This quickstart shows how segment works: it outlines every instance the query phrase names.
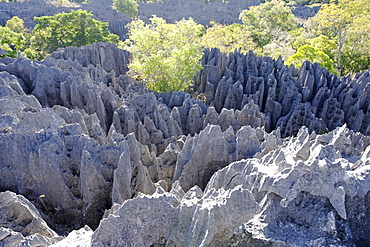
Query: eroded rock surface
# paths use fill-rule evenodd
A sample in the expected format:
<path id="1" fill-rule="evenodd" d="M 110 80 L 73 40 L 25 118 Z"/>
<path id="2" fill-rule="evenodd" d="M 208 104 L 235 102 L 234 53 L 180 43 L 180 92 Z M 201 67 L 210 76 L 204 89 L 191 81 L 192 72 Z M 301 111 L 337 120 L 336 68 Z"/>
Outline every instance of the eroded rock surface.
<path id="1" fill-rule="evenodd" d="M 253 104 L 257 105 L 259 110 L 253 110 L 254 114 L 246 114 L 255 117 L 249 122 L 257 123 L 269 132 L 279 128 L 283 137 L 297 134 L 301 126 L 309 127 L 309 131 L 327 132 L 345 124 L 351 129 L 369 135 L 370 117 L 369 119 L 370 105 L 369 83 L 370 79 L 369 71 L 357 74 L 353 77 L 347 76 L 339 78 L 322 68 L 316 63 L 312 64 L 306 61 L 300 69 L 284 66 L 282 59 L 274 60 L 269 57 L 256 57 L 251 51 L 246 55 L 238 53 L 222 54 L 216 49 L 206 50 L 202 60 L 203 69 L 196 78 L 195 87 L 196 92 L 206 95 L 206 103 L 214 105 L 217 112 L 222 114 L 223 108 L 243 110 L 246 105 Z"/>
<path id="2" fill-rule="evenodd" d="M 283 61 L 256 57 L 251 52 L 246 55 L 235 53 L 227 55 L 215 50 L 207 50 L 202 60 L 204 67 L 195 80 L 195 90 L 206 95 L 206 102 L 194 99 L 184 92 L 153 93 L 126 75 L 130 54 L 109 43 L 100 43 L 85 47 L 60 49 L 41 62 L 20 58 L 16 59 L 6 58 L 0 60 L 0 196 L 6 199 L 0 206 L 0 243 L 7 246 L 65 245 L 100 246 L 228 246 L 232 245 L 269 246 L 365 246 L 370 243 L 369 172 L 370 159 L 369 94 L 370 76 L 368 71 L 349 77 L 337 78 L 315 64 L 305 63 L 300 70 L 284 66 Z"/>
<path id="3" fill-rule="evenodd" d="M 107 244 L 129 246 L 136 242 L 139 246 L 148 246 L 157 244 L 169 246 L 299 246 L 363 246 L 369 243 L 368 235 L 369 205 L 364 201 L 368 201 L 370 187 L 368 167 L 361 165 L 356 169 L 350 168 L 362 159 L 361 153 L 370 145 L 370 138 L 350 131 L 345 127 L 338 128 L 327 134 L 321 135 L 309 134 L 308 129 L 303 126 L 296 137 L 290 138 L 265 155 L 257 155 L 251 159 L 245 159 L 232 163 L 214 174 L 203 192 L 196 185 L 183 195 L 174 190 L 168 193 L 159 188 L 152 196 L 141 195 L 133 200 L 115 206 L 113 213 L 103 220 L 93 236 L 93 247 Z M 158 230 L 150 225 L 151 219 L 155 219 L 162 227 Z M 365 219 L 356 222 L 356 217 L 365 217 Z M 111 231 L 107 229 L 122 229 L 119 231 Z"/>

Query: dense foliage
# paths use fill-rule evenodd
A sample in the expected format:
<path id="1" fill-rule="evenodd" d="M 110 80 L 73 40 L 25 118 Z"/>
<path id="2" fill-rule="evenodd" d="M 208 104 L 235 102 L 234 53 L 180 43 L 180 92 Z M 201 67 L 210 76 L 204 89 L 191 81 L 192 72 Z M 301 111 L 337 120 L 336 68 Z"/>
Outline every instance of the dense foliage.
<path id="1" fill-rule="evenodd" d="M 81 46 L 103 41 L 118 43 L 119 39 L 118 35 L 111 34 L 108 30 L 108 23 L 98 21 L 92 18 L 93 14 L 82 10 L 73 11 L 72 9 L 71 13 L 61 13 L 51 16 L 35 17 L 35 21 L 38 23 L 33 30 L 34 41 L 34 45 L 40 53 L 41 57 L 54 51 L 59 47 L 76 46 Z"/>
<path id="2" fill-rule="evenodd" d="M 243 22 L 243 26 L 227 26 L 216 24 L 207 30 L 202 41 L 205 47 L 215 46 L 226 52 L 231 52 L 236 48 L 245 53 L 249 49 L 254 51 L 258 55 L 265 55 L 275 57 L 281 56 L 286 60 L 288 65 L 293 64 L 299 67 L 305 60 L 316 62 L 325 67 L 330 71 L 339 75 L 358 72 L 370 68 L 370 0 L 354 0 L 346 1 L 340 0 L 335 3 L 323 4 L 318 14 L 307 21 L 303 28 L 299 27 L 290 9 L 284 2 L 273 0 L 242 11 L 240 17 Z"/>
<path id="3" fill-rule="evenodd" d="M 306 25 L 306 31 L 313 36 L 323 35 L 336 42 L 335 52 L 328 54 L 335 62 L 336 66 L 336 70 L 339 76 L 343 73 L 356 72 L 362 70 L 365 68 L 369 68 L 370 64 L 369 55 L 370 57 L 370 44 L 369 40 L 370 36 L 370 0 L 352 0 L 348 1 L 340 0 L 336 5 L 334 3 L 322 6 L 317 15 L 310 19 Z M 351 63 L 351 59 L 360 60 L 361 64 L 355 63 Z"/>
<path id="4" fill-rule="evenodd" d="M 158 17 L 152 17 L 149 24 L 145 24 L 142 20 L 134 20 L 128 25 L 129 33 L 129 37 L 126 41 L 126 49 L 133 53 L 134 58 L 132 63 L 130 64 L 130 68 L 141 73 L 145 77 L 145 82 L 149 88 L 160 92 L 185 90 L 191 85 L 193 77 L 201 68 L 199 61 L 202 56 L 202 48 L 199 37 L 203 32 L 203 26 L 198 24 L 191 19 L 187 20 L 184 19 L 173 24 L 166 23 L 166 21 Z"/>
<path id="5" fill-rule="evenodd" d="M 253 42 L 252 38 L 251 33 L 245 26 L 241 24 L 223 25 L 216 23 L 212 23 L 212 26 L 207 29 L 205 34 L 202 37 L 202 45 L 207 48 L 211 48 L 216 47 L 220 49 L 224 53 L 229 53 L 234 51 L 237 49 L 241 52 L 245 53 L 249 50 L 257 50 L 257 44 Z"/>
<path id="6" fill-rule="evenodd" d="M 35 17 L 35 21 L 39 22 L 31 32 L 27 32 L 23 25 L 23 20 L 15 17 L 8 21 L 5 27 L 0 27 L 0 33 L 1 37 L 0 44 L 0 48 L 7 52 L 6 56 L 17 57 L 18 50 L 31 59 L 35 58 L 40 60 L 52 52 L 61 47 L 90 45 L 95 42 L 108 42 L 119 43 L 119 36 L 112 34 L 108 31 L 108 24 L 96 20 L 92 18 L 92 13 L 81 10 L 73 11 L 72 9 L 71 13 L 62 13 L 51 16 Z"/>
<path id="7" fill-rule="evenodd" d="M 287 32 L 292 31 L 298 28 L 298 24 L 296 20 L 289 7 L 284 4 L 286 3 L 276 0 L 256 6 L 252 6 L 247 10 L 243 10 L 240 14 L 240 18 L 245 26 L 245 27 L 251 34 L 253 40 L 262 51 L 266 45 L 272 42 L 278 38 L 283 35 L 287 35 Z"/>
<path id="8" fill-rule="evenodd" d="M 30 43 L 31 34 L 27 32 L 23 25 L 24 21 L 16 16 L 11 19 L 7 21 L 5 27 L 0 26 L 0 48 L 4 50 L 7 54 L 5 55 L 12 57 L 16 57 L 18 54 L 18 50 L 25 54 L 29 57 L 34 58 L 35 53 L 30 47 Z M 0 58 L 6 56 L 4 55 L 0 57 Z"/>
<path id="9" fill-rule="evenodd" d="M 134 0 L 114 0 L 113 2 L 113 6 L 117 11 L 122 12 L 126 14 L 131 18 L 133 19 L 134 18 L 138 15 L 138 5 L 136 1 Z"/>

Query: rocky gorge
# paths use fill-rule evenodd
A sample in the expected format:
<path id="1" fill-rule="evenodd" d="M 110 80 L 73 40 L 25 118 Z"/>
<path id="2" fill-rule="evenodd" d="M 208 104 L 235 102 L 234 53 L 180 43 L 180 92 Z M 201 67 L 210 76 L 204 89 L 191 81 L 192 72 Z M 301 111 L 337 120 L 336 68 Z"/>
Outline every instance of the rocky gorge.
<path id="1" fill-rule="evenodd" d="M 138 81 L 133 81 L 126 74 L 132 55 L 109 43 L 100 43 L 80 48 L 70 47 L 59 49 L 42 61 L 31 61 L 20 54 L 17 59 L 5 58 L 0 61 L 0 245 L 5 246 L 355 246 L 370 245 L 370 76 L 369 71 L 339 78 L 317 65 L 306 61 L 300 69 L 286 66 L 282 60 L 255 56 L 252 51 L 245 55 L 239 53 L 223 54 L 216 49 L 205 50 L 201 62 L 204 68 L 195 78 L 193 97 L 185 92 L 160 93 L 149 91 Z"/>

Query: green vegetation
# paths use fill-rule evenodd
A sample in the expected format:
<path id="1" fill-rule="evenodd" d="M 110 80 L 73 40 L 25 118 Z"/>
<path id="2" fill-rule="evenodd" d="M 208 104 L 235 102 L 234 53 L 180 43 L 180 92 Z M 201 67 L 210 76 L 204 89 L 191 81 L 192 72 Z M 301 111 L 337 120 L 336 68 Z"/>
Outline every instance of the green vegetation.
<path id="1" fill-rule="evenodd" d="M 122 46 L 133 54 L 133 61 L 130 66 L 131 70 L 140 75 L 149 88 L 160 92 L 186 90 L 191 84 L 193 77 L 201 68 L 199 61 L 204 47 L 209 48 L 215 47 L 226 53 L 237 50 L 244 53 L 252 49 L 256 55 L 277 57 L 282 56 L 288 65 L 293 63 L 297 68 L 306 60 L 317 62 L 322 66 L 339 75 L 347 73 L 355 73 L 370 68 L 370 0 L 340 0 L 323 5 L 317 15 L 309 19 L 303 27 L 299 27 L 297 22 L 290 9 L 284 1 L 272 0 L 242 11 L 239 16 L 243 24 L 224 25 L 216 23 L 210 23 L 210 27 L 205 30 L 203 26 L 197 24 L 192 19 L 184 20 L 171 24 L 160 18 L 154 17 L 150 19 L 150 23 L 146 24 L 141 20 L 133 20 L 128 26 L 128 38 Z M 7 52 L 6 56 L 17 57 L 18 50 L 30 58 L 42 59 L 59 47 L 88 45 L 95 42 L 106 41 L 118 44 L 119 40 L 117 35 L 108 32 L 108 24 L 94 20 L 91 13 L 81 10 L 77 10 L 70 13 L 62 13 L 51 16 L 35 17 L 36 27 L 30 32 L 24 28 L 23 21 L 16 16 L 8 21 L 5 27 L 0 27 L 0 48 Z M 114 0 L 114 8 L 127 14 L 133 19 L 137 15 L 137 0 Z M 157 2 L 162 0 L 141 0 L 141 2 Z M 207 0 L 198 0 L 204 3 L 211 2 Z M 309 4 L 317 0 L 310 0 Z M 75 3 L 83 0 L 74 0 Z M 212 1 L 225 2 L 223 0 Z"/>
<path id="2" fill-rule="evenodd" d="M 310 19 L 306 26 L 306 30 L 314 36 L 325 35 L 330 39 L 336 41 L 336 45 L 335 54 L 330 55 L 334 57 L 336 64 L 336 71 L 340 77 L 342 73 L 355 72 L 369 66 L 369 43 L 370 21 L 370 0 L 353 0 L 347 1 L 341 0 L 336 4 L 323 5 L 318 14 Z M 364 67 L 360 68 L 354 66 L 347 60 L 342 58 L 343 53 L 345 58 L 358 58 L 366 63 Z"/>
<path id="3" fill-rule="evenodd" d="M 26 32 L 26 30 L 23 25 L 24 21 L 16 16 L 11 19 L 7 21 L 5 27 L 0 26 L 0 48 L 7 52 L 6 56 L 17 57 L 19 51 L 20 51 L 29 57 L 33 58 L 35 56 L 35 52 L 31 49 L 29 41 L 32 34 Z M 5 57 L 5 55 L 0 57 Z"/>
<path id="4" fill-rule="evenodd" d="M 221 52 L 228 53 L 233 52 L 237 49 L 239 49 L 241 53 L 245 53 L 249 50 L 254 50 L 258 47 L 253 41 L 251 36 L 251 32 L 247 30 L 245 26 L 241 24 L 223 25 L 216 23 L 212 23 L 213 25 L 207 29 L 205 34 L 202 37 L 201 41 L 203 46 L 207 48 L 211 48 L 215 47 L 220 48 Z"/>
<path id="5" fill-rule="evenodd" d="M 95 42 L 108 42 L 119 43 L 119 36 L 112 34 L 108 31 L 108 23 L 98 21 L 92 18 L 93 14 L 82 10 L 73 11 L 72 9 L 71 13 L 61 13 L 51 16 L 35 17 L 35 19 L 38 23 L 33 30 L 32 34 L 33 36 L 33 44 L 41 58 L 61 47 L 74 46 L 82 46 L 91 44 Z"/>
<path id="6" fill-rule="evenodd" d="M 145 79 L 144 81 L 149 88 L 161 92 L 186 90 L 192 83 L 193 76 L 202 68 L 199 62 L 202 56 L 203 49 L 200 43 L 200 36 L 204 30 L 203 26 L 198 24 L 191 19 L 187 20 L 184 19 L 173 24 L 166 23 L 166 21 L 158 17 L 152 17 L 149 24 L 145 24 L 142 20 L 134 20 L 128 25 L 129 33 L 125 48 L 132 53 L 134 57 L 133 61 L 130 65 L 130 68 L 142 74 Z"/>
<path id="7" fill-rule="evenodd" d="M 301 32 L 299 28 L 296 20 L 290 9 L 284 2 L 274 0 L 271 2 L 267 2 L 260 5 L 251 7 L 247 10 L 243 10 L 239 15 L 244 25 L 236 24 L 228 26 L 216 24 L 207 29 L 206 33 L 202 39 L 202 44 L 206 47 L 216 47 L 225 52 L 232 52 L 236 49 L 244 53 L 252 49 L 254 53 L 261 56 L 266 55 L 278 58 L 281 54 L 285 60 L 294 53 L 293 44 L 296 36 L 299 36 Z"/>
<path id="8" fill-rule="evenodd" d="M 333 62 L 330 58 L 329 56 L 319 49 L 309 45 L 304 45 L 300 47 L 299 47 L 297 52 L 291 56 L 287 59 L 286 64 L 292 64 L 296 66 L 294 67 L 300 67 L 304 61 L 317 62 L 323 67 L 327 68 L 330 72 L 334 73 L 333 66 Z"/>
<path id="9" fill-rule="evenodd" d="M 300 67 L 303 62 L 307 60 L 313 62 L 318 62 L 321 66 L 326 68 L 332 73 L 336 73 L 334 66 L 334 59 L 331 55 L 332 51 L 336 49 L 336 45 L 335 41 L 329 39 L 327 36 L 323 35 L 317 36 L 318 37 L 308 39 L 303 33 L 301 36 L 297 37 L 294 46 L 297 50 L 297 52 L 291 56 L 286 60 L 286 64 L 288 65 L 292 64 L 296 67 Z"/>
<path id="10" fill-rule="evenodd" d="M 252 6 L 247 10 L 243 10 L 240 14 L 240 18 L 244 24 L 246 29 L 251 32 L 251 36 L 253 40 L 262 51 L 263 52 L 265 46 L 271 43 L 275 40 L 279 39 L 279 37 L 288 35 L 288 32 L 293 30 L 298 29 L 298 24 L 296 20 L 289 7 L 285 5 L 285 3 L 277 0 L 273 0 L 273 1 L 262 4 L 258 6 Z"/>
<path id="11" fill-rule="evenodd" d="M 336 3 L 324 4 L 318 14 L 307 21 L 303 28 L 299 28 L 298 24 L 290 10 L 282 1 L 273 0 L 243 11 L 240 15 L 243 25 L 234 24 L 230 26 L 215 24 L 207 30 L 202 39 L 202 44 L 206 47 L 216 47 L 225 52 L 232 52 L 235 48 L 244 53 L 248 50 L 253 50 L 255 54 L 262 56 L 266 55 L 276 58 L 281 56 L 286 60 L 286 64 L 293 64 L 298 67 L 306 60 L 317 62 L 329 70 L 339 75 L 358 72 L 370 68 L 370 0 L 351 0 L 347 1 L 341 0 Z"/>
<path id="12" fill-rule="evenodd" d="M 136 1 L 134 0 L 114 0 L 113 3 L 113 9 L 114 7 L 117 11 L 122 12 L 128 15 L 131 19 L 135 18 L 138 14 L 138 5 Z"/>
<path id="13" fill-rule="evenodd" d="M 15 17 L 8 21 L 5 27 L 0 27 L 0 36 L 2 37 L 0 41 L 0 47 L 7 52 L 6 56 L 17 57 L 18 50 L 31 59 L 35 58 L 40 60 L 60 47 L 89 45 L 95 42 L 112 42 L 117 44 L 120 41 L 118 36 L 110 33 L 108 30 L 108 24 L 96 20 L 92 18 L 92 13 L 81 10 L 73 11 L 72 9 L 71 13 L 62 13 L 52 16 L 34 17 L 38 23 L 30 34 L 24 27 L 23 20 Z"/>

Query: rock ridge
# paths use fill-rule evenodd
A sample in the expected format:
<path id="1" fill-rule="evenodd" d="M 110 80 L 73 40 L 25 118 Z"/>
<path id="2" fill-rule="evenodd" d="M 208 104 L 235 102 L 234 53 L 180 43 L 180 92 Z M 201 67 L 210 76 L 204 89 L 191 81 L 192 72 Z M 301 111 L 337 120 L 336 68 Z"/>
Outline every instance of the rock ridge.
<path id="1" fill-rule="evenodd" d="M 299 70 L 292 67 L 284 66 L 281 58 L 275 60 L 269 57 L 256 57 L 251 50 L 245 55 L 238 53 L 223 54 L 217 49 L 206 50 L 202 60 L 203 69 L 195 79 L 195 91 L 199 94 L 205 94 L 207 104 L 213 105 L 218 113 L 225 109 L 234 109 L 241 110 L 252 100 L 260 112 L 259 115 L 264 114 L 264 121 L 260 124 L 269 132 L 279 128 L 283 137 L 296 135 L 301 126 L 307 126 L 310 131 L 327 132 L 345 124 L 350 128 L 366 135 L 370 135 L 370 96 L 368 92 L 370 87 L 370 80 L 369 71 L 358 73 L 353 77 L 349 75 L 339 78 L 317 64 L 306 61 Z"/>
<path id="2" fill-rule="evenodd" d="M 369 72 L 338 78 L 317 65 L 306 62 L 300 70 L 285 66 L 282 60 L 235 53 L 227 55 L 215 50 L 207 50 L 202 60 L 204 68 L 195 79 L 195 91 L 206 95 L 206 101 L 193 99 L 190 94 L 179 92 L 158 93 L 150 91 L 126 75 L 131 55 L 108 43 L 99 43 L 80 48 L 72 47 L 57 50 L 43 61 L 31 61 L 22 57 L 0 59 L 0 217 L 0 243 L 11 246 L 63 245 L 102 246 L 228 246 L 232 245 L 271 246 L 363 246 L 370 243 L 369 172 L 370 159 L 369 114 Z"/>

